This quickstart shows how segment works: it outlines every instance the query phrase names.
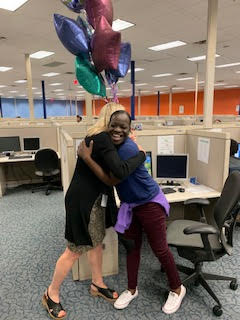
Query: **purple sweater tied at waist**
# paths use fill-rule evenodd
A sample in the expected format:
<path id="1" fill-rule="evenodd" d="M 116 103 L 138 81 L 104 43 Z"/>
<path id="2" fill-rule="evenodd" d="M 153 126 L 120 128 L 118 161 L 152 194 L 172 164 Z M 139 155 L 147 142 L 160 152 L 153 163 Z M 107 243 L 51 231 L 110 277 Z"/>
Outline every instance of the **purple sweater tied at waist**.
<path id="1" fill-rule="evenodd" d="M 161 189 L 159 189 L 159 193 L 153 198 L 150 201 L 138 203 L 127 203 L 125 202 L 121 203 L 120 210 L 119 208 L 117 222 L 114 228 L 117 232 L 122 233 L 124 233 L 129 227 L 131 223 L 132 219 L 132 209 L 137 206 L 142 205 L 146 203 L 153 202 L 160 204 L 165 210 L 166 216 L 167 214 L 168 217 L 169 213 L 170 206 L 166 198 Z"/>

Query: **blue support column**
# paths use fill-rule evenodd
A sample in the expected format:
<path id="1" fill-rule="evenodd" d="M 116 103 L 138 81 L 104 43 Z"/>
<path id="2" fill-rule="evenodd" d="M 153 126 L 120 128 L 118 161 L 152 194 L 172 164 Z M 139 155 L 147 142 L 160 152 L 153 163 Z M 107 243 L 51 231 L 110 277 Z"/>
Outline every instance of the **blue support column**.
<path id="1" fill-rule="evenodd" d="M 131 61 L 131 80 L 132 88 L 131 105 L 131 119 L 134 120 L 135 120 L 135 61 Z"/>
<path id="2" fill-rule="evenodd" d="M 42 85 L 42 97 L 43 107 L 43 111 L 44 119 L 48 118 L 47 117 L 46 109 L 46 105 L 45 90 L 45 85 L 44 81 L 41 81 Z"/>
<path id="3" fill-rule="evenodd" d="M 157 96 L 158 97 L 157 104 L 157 114 L 159 117 L 160 113 L 160 91 L 158 91 Z"/>
<path id="4" fill-rule="evenodd" d="M 0 95 L 0 117 L 2 118 L 3 117 L 2 108 L 2 98 Z"/>

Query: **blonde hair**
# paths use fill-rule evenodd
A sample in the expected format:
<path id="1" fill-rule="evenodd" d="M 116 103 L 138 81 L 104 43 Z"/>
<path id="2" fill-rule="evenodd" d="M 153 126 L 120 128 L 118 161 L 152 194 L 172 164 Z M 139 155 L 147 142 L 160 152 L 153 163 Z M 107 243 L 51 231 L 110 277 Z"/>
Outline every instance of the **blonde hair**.
<path id="1" fill-rule="evenodd" d="M 125 110 L 124 106 L 120 104 L 114 102 L 110 102 L 110 103 L 105 104 L 102 108 L 99 115 L 99 118 L 94 125 L 87 130 L 87 136 L 90 136 L 98 134 L 103 131 L 106 131 L 110 120 L 111 115 L 116 111 L 121 110 Z"/>

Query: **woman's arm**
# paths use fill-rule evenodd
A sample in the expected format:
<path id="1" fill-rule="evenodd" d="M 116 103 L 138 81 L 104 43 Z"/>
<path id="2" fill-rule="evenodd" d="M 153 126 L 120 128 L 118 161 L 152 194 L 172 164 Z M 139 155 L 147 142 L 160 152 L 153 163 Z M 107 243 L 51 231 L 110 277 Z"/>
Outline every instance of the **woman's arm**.
<path id="1" fill-rule="evenodd" d="M 89 147 L 86 146 L 85 140 L 84 139 L 78 147 L 78 154 L 84 161 L 99 179 L 104 183 L 109 186 L 113 186 L 120 182 L 120 180 L 119 180 L 112 175 L 110 176 L 106 173 L 105 172 L 91 157 L 92 150 L 93 146 L 93 140 L 90 141 Z"/>
<path id="2" fill-rule="evenodd" d="M 134 156 L 130 158 L 130 157 L 126 160 L 122 160 L 119 156 L 117 151 L 108 133 L 104 132 L 93 137 L 94 143 L 94 151 L 103 159 L 105 164 L 109 170 L 114 176 L 120 180 L 124 179 L 133 172 L 134 172 L 137 167 L 145 161 L 145 153 L 142 151 L 139 152 L 137 149 L 135 153 L 132 153 Z"/>

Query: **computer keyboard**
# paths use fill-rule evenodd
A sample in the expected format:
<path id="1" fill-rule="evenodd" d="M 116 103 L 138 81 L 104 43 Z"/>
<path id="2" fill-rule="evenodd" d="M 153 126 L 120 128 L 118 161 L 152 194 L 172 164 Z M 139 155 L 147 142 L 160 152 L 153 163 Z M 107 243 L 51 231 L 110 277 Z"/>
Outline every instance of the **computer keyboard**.
<path id="1" fill-rule="evenodd" d="M 165 187 L 163 188 L 162 189 L 163 193 L 166 194 L 174 193 L 177 191 L 170 187 Z"/>
<path id="2" fill-rule="evenodd" d="M 32 158 L 32 155 L 11 155 L 10 154 L 9 159 L 28 159 Z"/>

